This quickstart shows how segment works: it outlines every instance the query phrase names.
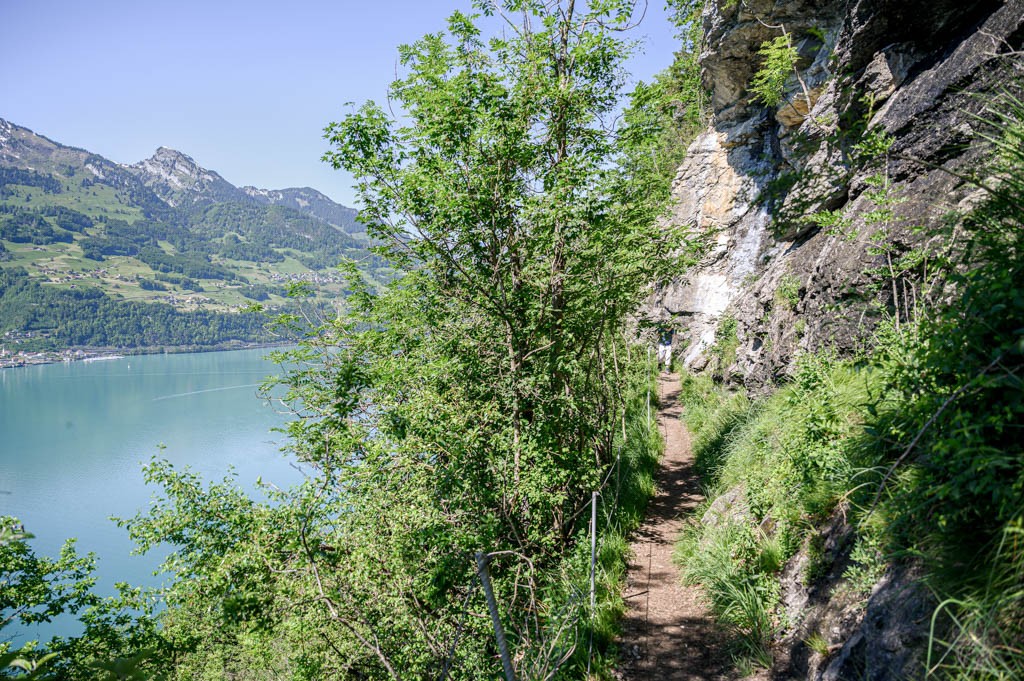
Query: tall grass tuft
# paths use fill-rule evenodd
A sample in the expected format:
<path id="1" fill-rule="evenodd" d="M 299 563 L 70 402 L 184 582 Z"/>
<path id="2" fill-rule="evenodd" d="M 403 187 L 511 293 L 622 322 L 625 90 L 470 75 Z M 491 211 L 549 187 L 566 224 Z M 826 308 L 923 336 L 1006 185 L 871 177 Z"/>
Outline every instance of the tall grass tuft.
<path id="1" fill-rule="evenodd" d="M 742 391 L 732 391 L 715 383 L 711 376 L 705 375 L 684 375 L 681 382 L 680 400 L 683 407 L 683 420 L 691 434 L 691 446 L 695 456 L 697 470 L 705 485 L 714 484 L 724 462 L 727 441 L 733 432 L 748 419 L 753 406 Z"/>
<path id="2" fill-rule="evenodd" d="M 959 681 L 1008 681 L 1024 678 L 1024 649 L 1020 646 L 1024 636 L 1024 550 L 1021 545 L 1024 540 L 1024 530 L 1020 527 L 1009 527 L 1006 531 L 998 553 L 999 560 L 989 572 L 983 588 L 943 601 L 936 610 L 932 620 L 928 660 L 928 676 Z"/>
<path id="3" fill-rule="evenodd" d="M 778 600 L 778 587 L 772 578 L 773 572 L 762 572 L 758 559 L 763 549 L 749 526 L 737 523 L 726 523 L 712 528 L 692 527 L 676 546 L 675 559 L 681 566 L 684 582 L 701 585 L 710 602 L 712 610 L 718 619 L 733 635 L 734 657 L 738 666 L 752 665 L 766 667 L 771 664 L 770 646 L 775 629 L 774 610 Z"/>
<path id="4" fill-rule="evenodd" d="M 865 408 L 875 377 L 871 371 L 827 356 L 802 358 L 792 381 L 766 399 L 753 403 L 741 392 L 731 392 L 705 377 L 687 377 L 683 390 L 684 418 L 693 432 L 692 441 L 708 493 L 709 503 L 725 495 L 734 502 L 715 519 L 691 528 L 680 541 L 675 554 L 686 580 L 702 585 L 718 618 L 734 632 L 738 667 L 771 665 L 771 641 L 780 624 L 776 613 L 779 597 L 777 574 L 818 521 L 825 518 L 848 493 L 864 460 L 862 439 Z"/>

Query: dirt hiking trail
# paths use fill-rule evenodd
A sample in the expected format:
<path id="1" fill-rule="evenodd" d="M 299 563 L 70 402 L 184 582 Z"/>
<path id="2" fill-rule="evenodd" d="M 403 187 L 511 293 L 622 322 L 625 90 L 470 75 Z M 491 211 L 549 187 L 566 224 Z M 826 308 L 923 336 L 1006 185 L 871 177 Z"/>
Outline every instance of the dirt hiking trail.
<path id="1" fill-rule="evenodd" d="M 620 644 L 622 661 L 617 676 L 624 681 L 646 681 L 655 679 L 667 681 L 723 680 L 730 678 L 731 666 L 723 650 L 724 637 L 716 625 L 699 588 L 682 585 L 678 568 L 672 562 L 673 546 L 687 519 L 703 500 L 687 432 L 680 419 L 682 409 L 679 403 L 680 382 L 678 374 L 661 374 L 658 381 L 659 400 L 658 425 L 665 442 L 665 452 L 655 478 L 655 494 L 648 508 L 645 521 L 631 539 L 632 556 L 625 587 L 626 607 Z"/>

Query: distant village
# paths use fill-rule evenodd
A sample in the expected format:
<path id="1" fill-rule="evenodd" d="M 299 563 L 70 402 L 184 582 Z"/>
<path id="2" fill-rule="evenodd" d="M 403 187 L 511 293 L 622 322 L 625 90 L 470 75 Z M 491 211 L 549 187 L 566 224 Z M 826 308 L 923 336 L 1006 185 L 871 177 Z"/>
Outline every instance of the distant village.
<path id="1" fill-rule="evenodd" d="M 12 331 L 4 334 L 3 342 L 0 346 L 0 369 L 64 362 L 81 361 L 91 361 L 120 358 L 120 355 L 96 351 L 86 351 L 79 349 L 68 349 L 57 351 L 36 351 L 30 352 L 9 350 L 6 344 L 10 342 L 15 344 L 33 337 L 33 332 L 20 332 Z"/>

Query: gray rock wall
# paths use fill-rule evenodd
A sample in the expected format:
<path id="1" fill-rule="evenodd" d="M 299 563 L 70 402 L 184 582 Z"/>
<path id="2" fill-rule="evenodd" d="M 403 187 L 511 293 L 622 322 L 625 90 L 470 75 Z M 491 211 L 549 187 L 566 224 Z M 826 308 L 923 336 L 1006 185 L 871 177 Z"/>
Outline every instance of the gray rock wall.
<path id="1" fill-rule="evenodd" d="M 710 0 L 703 18 L 707 42 L 701 56 L 705 85 L 713 91 L 714 123 L 694 142 L 675 179 L 669 220 L 703 235 L 709 243 L 704 260 L 652 294 L 646 315 L 676 322 L 684 365 L 693 370 L 712 368 L 728 381 L 764 393 L 791 371 L 798 354 L 832 348 L 841 354 L 856 350 L 883 318 L 906 320 L 928 297 L 939 298 L 944 290 L 929 283 L 927 261 L 903 271 L 888 265 L 911 253 L 938 251 L 948 238 L 934 229 L 977 199 L 979 191 L 962 177 L 983 169 L 989 154 L 976 136 L 987 107 L 1006 91 L 1021 99 L 1024 74 L 1024 0 Z M 780 582 L 785 618 L 771 679 L 886 680 L 921 677 L 934 600 L 912 565 L 891 566 L 868 595 L 847 589 L 842 575 L 850 560 L 853 533 L 840 509 L 786 566 Z M 801 55 L 796 71 L 786 84 L 784 101 L 772 109 L 751 101 L 747 87 L 759 66 L 758 47 L 784 29 Z M 712 507 L 719 516 L 741 508 L 726 496 Z M 716 337 L 733 328 L 737 337 L 716 347 Z M 829 569 L 817 576 L 811 564 L 822 560 Z M 878 141 L 889 139 L 888 151 L 879 154 Z M 722 347 L 739 347 L 723 359 Z M 806 642 L 819 635 L 817 651 Z"/>
<path id="2" fill-rule="evenodd" d="M 891 277 L 877 242 L 887 242 L 890 260 L 929 244 L 919 227 L 937 225 L 945 215 L 971 201 L 975 190 L 956 176 L 980 167 L 986 154 L 972 136 L 987 103 L 1005 89 L 1019 91 L 1024 62 L 1017 53 L 1024 42 L 1024 1 L 920 0 L 710 0 L 703 17 L 707 41 L 701 56 L 704 82 L 713 92 L 714 124 L 694 142 L 675 179 L 670 220 L 695 229 L 710 241 L 704 261 L 652 295 L 647 315 L 674 319 L 681 330 L 682 356 L 689 369 L 705 368 L 721 320 L 734 318 L 739 349 L 721 370 L 725 377 L 759 391 L 788 373 L 797 354 L 831 346 L 844 353 L 854 349 L 884 314 L 907 317 L 923 294 L 924 267 Z M 759 66 L 758 47 L 786 30 L 801 56 L 782 103 L 770 109 L 751 100 L 746 88 Z M 862 150 L 865 142 L 884 133 L 893 139 L 888 154 L 873 157 Z M 893 215 L 880 221 L 880 202 L 871 181 L 884 177 Z M 839 225 L 821 225 L 826 211 L 835 211 Z"/>

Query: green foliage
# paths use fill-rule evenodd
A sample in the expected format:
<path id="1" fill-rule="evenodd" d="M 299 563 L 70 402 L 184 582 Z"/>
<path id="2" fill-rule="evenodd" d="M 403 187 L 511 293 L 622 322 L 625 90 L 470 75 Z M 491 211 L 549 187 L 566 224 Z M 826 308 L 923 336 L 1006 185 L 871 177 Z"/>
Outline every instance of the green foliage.
<path id="1" fill-rule="evenodd" d="M 783 99 L 785 82 L 794 74 L 795 66 L 800 55 L 792 44 L 788 32 L 762 43 L 757 53 L 761 60 L 761 66 L 752 78 L 749 88 L 753 99 L 771 107 L 777 106 Z"/>
<path id="2" fill-rule="evenodd" d="M 956 680 L 1007 681 L 1024 676 L 1024 658 L 1020 646 L 1024 615 L 1024 555 L 1020 550 L 1021 529 L 1018 525 L 1007 528 L 1000 542 L 992 568 L 986 571 L 986 579 L 980 588 L 945 600 L 938 606 L 932 619 L 927 665 L 928 673 L 937 678 Z"/>
<path id="3" fill-rule="evenodd" d="M 27 625 L 40 622 L 47 622 L 67 611 L 75 612 L 87 606 L 91 597 L 93 557 L 79 557 L 71 540 L 63 546 L 57 559 L 35 556 L 26 540 L 30 535 L 15 535 L 0 544 L 0 565 L 2 569 L 0 580 L 0 610 L 4 613 L 2 622 L 5 626 L 15 621 Z M 5 516 L 0 519 L 7 528 L 17 524 L 15 519 Z"/>
<path id="4" fill-rule="evenodd" d="M 15 678 L 28 679 L 45 679 L 50 678 L 48 667 L 56 655 L 52 654 L 38 656 L 30 649 L 23 649 L 19 651 L 0 653 L 0 677 L 8 678 L 7 670 L 14 669 L 19 670 Z"/>
<path id="5" fill-rule="evenodd" d="M 827 234 L 841 236 L 847 242 L 856 240 L 858 233 L 854 230 L 850 230 L 850 220 L 840 210 L 825 210 L 806 216 L 805 221 L 825 230 Z"/>
<path id="6" fill-rule="evenodd" d="M 95 559 L 93 555 L 79 556 L 73 539 L 67 541 L 56 558 L 37 556 L 26 542 L 33 537 L 24 531 L 15 519 L 3 515 L 0 519 L 0 631 L 11 625 L 26 626 L 49 622 L 62 614 L 76 615 L 84 626 L 84 633 L 78 637 L 52 639 L 43 649 L 32 641 L 13 651 L 9 637 L 0 642 L 0 678 L 59 679 L 63 681 L 84 681 L 96 678 L 96 670 L 110 663 L 144 674 L 143 678 L 158 678 L 153 662 L 159 646 L 150 601 L 125 585 L 118 585 L 119 596 L 102 598 L 93 593 Z M 126 656 L 132 656 L 131 667 L 126 666 Z M 11 674 L 12 667 L 21 671 Z"/>
<path id="7" fill-rule="evenodd" d="M 167 205 L 136 173 L 94 156 L 56 162 L 61 149 L 48 143 L 37 148 L 36 171 L 0 168 L 0 267 L 11 270 L 21 267 L 40 288 L 64 290 L 54 296 L 67 306 L 67 293 L 89 285 L 113 299 L 104 303 L 103 318 L 94 324 L 85 311 L 62 310 L 60 314 L 40 313 L 41 327 L 14 326 L 15 321 L 31 322 L 32 309 L 2 318 L 4 329 L 46 338 L 19 350 L 62 349 L 69 345 L 89 343 L 141 348 L 157 346 L 214 347 L 233 341 L 265 340 L 251 315 L 229 320 L 191 312 L 205 306 L 229 315 L 253 295 L 275 309 L 286 306 L 276 286 L 290 278 L 316 279 L 320 303 L 344 294 L 334 275 L 315 272 L 332 268 L 344 259 L 359 260 L 370 282 L 385 276 L 383 259 L 369 252 L 366 237 L 351 235 L 353 212 L 298 189 L 298 198 L 286 192 L 275 198 L 291 205 L 267 205 L 223 183 L 198 197 L 187 192 L 171 197 L 176 206 Z M 114 301 L 125 299 L 135 302 L 157 299 L 174 307 L 178 315 L 159 307 L 150 309 L 150 315 L 170 324 L 166 333 L 158 324 L 126 324 L 136 309 Z M 103 169 L 102 178 L 83 168 L 83 162 Z M 343 227 L 338 228 L 310 214 L 315 213 Z M 60 321 L 70 312 L 66 331 Z M 164 287 L 168 296 L 155 295 Z M 38 299 L 17 304 L 38 304 Z M 210 320 L 215 328 L 203 328 Z"/>
<path id="8" fill-rule="evenodd" d="M 715 332 L 715 342 L 709 352 L 710 356 L 714 358 L 713 372 L 718 376 L 723 376 L 725 371 L 736 362 L 736 353 L 739 347 L 738 324 L 736 318 L 728 315 L 720 319 Z"/>
<path id="9" fill-rule="evenodd" d="M 1024 240 L 1021 198 L 1024 194 L 1024 104 L 1008 96 L 998 106 L 983 137 L 994 151 L 994 164 L 980 182 L 986 198 L 958 224 L 949 269 L 943 275 L 956 293 L 900 332 L 888 332 L 876 358 L 887 377 L 885 397 L 876 408 L 876 446 L 887 467 L 877 501 L 892 519 L 890 531 L 896 546 L 919 554 L 929 568 L 931 586 L 945 599 L 934 617 L 929 670 L 939 679 L 1015 679 L 1023 668 L 1020 587 L 1022 580 L 1019 529 L 1024 521 L 1024 452 L 1018 432 L 1024 411 L 1024 393 L 1019 375 L 1024 367 Z"/>
<path id="10" fill-rule="evenodd" d="M 897 334 L 902 333 L 901 325 L 906 321 L 914 321 L 919 317 L 935 283 L 935 273 L 945 265 L 942 253 L 925 247 L 911 248 L 895 238 L 895 208 L 906 199 L 893 191 L 888 171 L 888 155 L 895 139 L 881 128 L 868 129 L 853 147 L 856 162 L 863 168 L 881 167 L 875 172 L 863 179 L 868 187 L 863 194 L 873 207 L 860 217 L 865 225 L 874 227 L 866 251 L 874 258 L 875 266 L 866 268 L 863 273 L 869 282 L 864 291 L 874 295 L 884 291 L 889 299 L 884 314 L 892 320 Z M 843 236 L 849 241 L 856 239 L 859 235 L 855 232 Z M 911 227 L 910 232 L 922 232 L 920 227 Z"/>
<path id="11" fill-rule="evenodd" d="M 727 440 L 752 414 L 752 405 L 742 391 L 733 392 L 723 386 L 716 386 L 709 374 L 696 376 L 683 375 L 680 402 L 685 406 L 684 419 L 691 435 L 691 443 L 696 459 L 696 464 L 701 477 L 705 481 L 717 481 L 725 457 Z"/>
<path id="12" fill-rule="evenodd" d="M 42 189 L 46 193 L 53 194 L 61 192 L 62 186 L 57 180 L 47 175 L 31 170 L 4 167 L 0 169 L 0 199 L 11 195 L 11 191 L 8 187 L 12 185 L 18 185 Z"/>
<path id="13" fill-rule="evenodd" d="M 882 359 L 888 375 L 889 400 L 879 407 L 882 442 L 898 442 L 891 450 L 899 465 L 913 460 L 913 483 L 900 496 L 906 527 L 933 527 L 935 539 L 950 552 L 947 561 L 967 565 L 989 562 L 1006 526 L 1018 521 L 1024 509 L 1024 452 L 1015 431 L 1024 411 L 1024 397 L 1018 372 L 1024 362 L 1021 336 L 1024 325 L 1024 266 L 1020 203 L 1024 162 L 1018 140 L 1024 138 L 1024 107 L 1016 104 L 997 119 L 999 137 L 992 137 L 996 149 L 1005 155 L 999 162 L 986 200 L 962 222 L 960 243 L 966 245 L 948 278 L 958 290 L 955 300 L 924 317 L 910 335 L 921 340 L 902 344 L 894 337 Z"/>
<path id="14" fill-rule="evenodd" d="M 656 75 L 652 84 L 638 83 L 623 114 L 623 123 L 617 132 L 619 183 L 634 185 L 629 193 L 645 198 L 629 208 L 636 213 L 646 211 L 652 221 L 663 208 L 669 194 L 672 181 L 690 143 L 706 127 L 709 116 L 709 97 L 702 84 L 698 59 L 702 43 L 700 15 L 703 2 L 685 1 L 671 3 L 675 25 L 679 28 L 683 44 L 668 69 Z"/>
<path id="15" fill-rule="evenodd" d="M 826 656 L 829 652 L 829 645 L 827 639 L 819 632 L 814 632 L 803 641 L 811 651 L 820 656 Z"/>
<path id="16" fill-rule="evenodd" d="M 735 653 L 737 665 L 750 664 L 767 668 L 771 663 L 770 645 L 776 626 L 774 612 L 779 596 L 778 585 L 770 572 L 762 571 L 759 558 L 762 554 L 757 537 L 750 527 L 731 522 L 725 522 L 717 526 L 692 530 L 683 536 L 676 548 L 675 559 L 681 565 L 684 581 L 699 584 L 704 588 L 716 617 L 733 631 L 735 638 Z"/>
<path id="17" fill-rule="evenodd" d="M 812 586 L 827 575 L 832 566 L 827 560 L 824 552 L 825 538 L 821 533 L 815 533 L 810 536 L 807 542 L 806 554 L 807 556 L 807 563 L 802 575 L 802 583 L 806 586 Z"/>
<path id="18" fill-rule="evenodd" d="M 853 150 L 858 161 L 862 163 L 870 163 L 883 159 L 889 152 L 895 140 L 893 136 L 883 129 L 877 127 L 866 130 L 857 142 L 853 146 Z M 869 106 L 869 114 L 873 108 Z"/>
<path id="19" fill-rule="evenodd" d="M 312 269 L 326 269 L 336 266 L 342 259 L 367 256 L 363 243 L 351 236 L 319 220 L 290 207 L 225 202 L 189 208 L 187 215 L 191 233 L 199 237 L 196 241 L 203 244 L 209 244 L 222 237 L 220 244 L 213 247 L 222 257 L 259 262 L 282 262 L 281 249 L 293 249 L 301 262 Z"/>
<path id="20" fill-rule="evenodd" d="M 804 578 L 810 585 L 830 572 L 819 533 L 809 529 L 842 500 L 858 526 L 843 584 L 865 598 L 895 552 L 917 556 L 929 570 L 928 584 L 945 599 L 934 616 L 929 672 L 942 679 L 1010 679 L 1021 675 L 1022 656 L 1020 527 L 1024 521 L 1024 457 L 1018 432 L 1024 410 L 1024 392 L 1020 377 L 1024 364 L 1024 285 L 1021 196 L 1024 189 L 1024 105 L 1009 97 L 985 137 L 998 160 L 979 183 L 987 197 L 970 214 L 942 225 L 957 237 L 939 246 L 939 254 L 893 247 L 886 232 L 896 198 L 883 171 L 870 178 L 868 193 L 882 235 L 869 247 L 885 263 L 878 277 L 899 284 L 895 316 L 879 327 L 871 347 L 857 364 L 832 358 L 803 358 L 791 383 L 751 409 L 728 407 L 728 394 L 701 379 L 690 384 L 703 388 L 683 391 L 695 430 L 694 447 L 710 472 L 711 496 L 740 489 L 749 522 L 729 530 L 707 530 L 686 540 L 681 551 L 687 561 L 719 560 L 699 568 L 702 582 L 728 599 L 766 565 L 761 553 L 751 553 L 755 527 L 770 518 L 776 540 L 789 551 L 807 541 L 809 562 Z M 944 284 L 947 301 L 928 310 L 901 294 Z M 892 142 L 880 135 L 860 145 L 868 164 L 887 154 Z M 746 556 L 745 573 L 734 573 L 728 589 L 714 584 L 736 556 Z M 712 548 L 705 556 L 693 547 Z M 750 623 L 751 638 L 759 630 Z"/>
<path id="21" fill-rule="evenodd" d="M 624 416 L 625 431 L 615 435 L 616 462 L 606 478 L 599 501 L 596 580 L 597 588 L 596 611 L 591 614 L 579 607 L 587 597 L 589 573 L 589 543 L 584 533 L 579 537 L 572 555 L 563 562 L 562 576 L 554 585 L 545 602 L 563 612 L 575 601 L 579 615 L 575 630 L 562 626 L 562 638 L 574 637 L 575 647 L 557 678 L 583 678 L 589 669 L 594 676 L 602 678 L 611 674 L 617 662 L 614 645 L 625 609 L 622 590 L 629 553 L 629 535 L 642 521 L 647 504 L 654 492 L 654 474 L 663 445 L 655 418 L 647 418 L 647 394 L 658 390 L 652 376 L 637 371 L 627 389 L 627 408 Z M 534 664 L 533 668 L 520 667 L 521 678 L 544 678 L 544 665 Z M 555 649 L 549 644 L 541 648 L 537 661 L 549 659 L 543 652 Z"/>
<path id="22" fill-rule="evenodd" d="M 861 524 L 860 530 L 850 553 L 851 564 L 843 574 L 847 587 L 865 598 L 869 595 L 872 589 L 883 575 L 887 566 L 885 558 L 883 528 L 877 523 L 869 523 Z"/>
<path id="23" fill-rule="evenodd" d="M 73 235 L 65 230 L 53 227 L 40 215 L 31 211 L 19 210 L 14 211 L 10 210 L 0 215 L 0 238 L 13 243 L 29 243 L 40 245 L 59 243 L 70 243 L 73 239 Z"/>
<path id="24" fill-rule="evenodd" d="M 722 490 L 745 484 L 751 510 L 757 518 L 771 517 L 776 523 L 776 532 L 797 532 L 784 540 L 783 544 L 792 549 L 798 544 L 798 528 L 805 517 L 825 518 L 846 490 L 855 472 L 858 453 L 858 425 L 863 417 L 862 406 L 867 397 L 871 376 L 831 357 L 804 356 L 800 361 L 793 380 L 761 405 L 732 437 L 728 444 L 728 453 L 716 484 Z"/>
<path id="25" fill-rule="evenodd" d="M 794 310 L 799 302 L 801 284 L 799 280 L 796 276 L 786 273 L 780 280 L 775 292 L 774 298 L 775 308 L 790 311 Z"/>

